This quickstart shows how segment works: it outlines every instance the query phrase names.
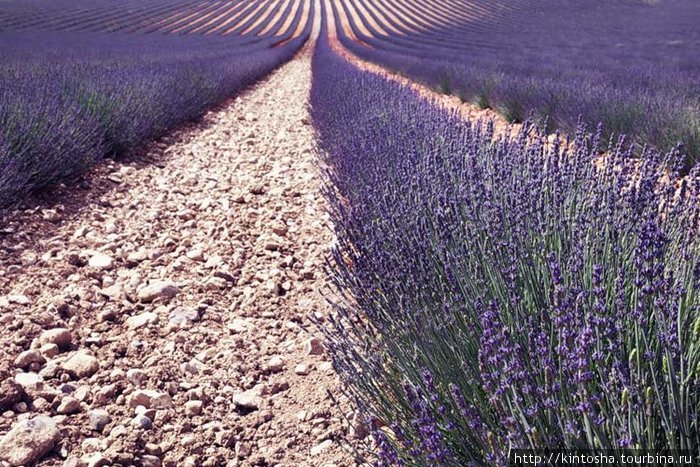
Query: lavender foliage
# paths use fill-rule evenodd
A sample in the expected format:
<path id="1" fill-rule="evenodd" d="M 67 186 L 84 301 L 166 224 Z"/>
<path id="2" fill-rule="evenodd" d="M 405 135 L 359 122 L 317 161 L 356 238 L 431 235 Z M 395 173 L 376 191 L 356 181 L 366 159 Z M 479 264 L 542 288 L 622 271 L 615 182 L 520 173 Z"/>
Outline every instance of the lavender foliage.
<path id="1" fill-rule="evenodd" d="M 435 3 L 428 7 L 418 0 L 344 0 L 333 4 L 341 42 L 360 57 L 376 62 L 445 93 L 457 95 L 484 108 L 494 108 L 511 121 L 523 121 L 533 112 L 536 117 L 548 117 L 549 130 L 558 128 L 575 135 L 580 116 L 592 126 L 602 121 L 606 139 L 613 134 L 626 134 L 640 144 L 650 144 L 662 150 L 670 150 L 682 141 L 691 163 L 700 157 L 700 33 L 700 3 L 693 0 L 597 0 L 584 2 L 551 0 L 494 1 L 490 0 L 460 0 L 449 6 Z M 347 16 L 352 37 L 341 26 L 339 12 Z M 372 16 L 374 10 L 385 13 Z"/>
<path id="2" fill-rule="evenodd" d="M 590 133 L 581 124 L 573 137 L 565 141 L 548 138 L 542 127 L 528 122 L 519 133 L 496 137 L 490 122 L 469 123 L 436 107 L 408 89 L 350 65 L 333 53 L 323 37 L 316 49 L 311 99 L 313 119 L 328 177 L 327 189 L 337 240 L 330 263 L 337 291 L 336 314 L 324 328 L 332 360 L 358 407 L 375 426 L 378 465 L 504 465 L 511 448 L 689 449 L 700 455 L 700 319 L 697 281 L 700 276 L 698 168 L 681 179 L 679 150 L 663 154 L 644 148 L 641 159 L 622 139 L 610 141 L 609 151 L 603 152 L 602 126 Z"/>
<path id="3" fill-rule="evenodd" d="M 290 28 L 279 36 L 281 21 L 274 23 L 264 35 L 258 29 L 269 24 L 264 20 L 249 35 L 233 34 L 190 34 L 103 32 L 121 28 L 118 12 L 139 24 L 130 14 L 136 9 L 150 25 L 155 19 L 149 11 L 172 17 L 172 8 L 202 8 L 199 2 L 149 1 L 144 5 L 133 1 L 118 8 L 101 1 L 91 5 L 64 2 L 65 11 L 47 6 L 45 2 L 11 2 L 0 9 L 6 14 L 0 20 L 0 169 L 0 207 L 9 205 L 28 192 L 44 187 L 80 172 L 105 155 L 118 155 L 162 134 L 181 122 L 198 118 L 208 109 L 269 72 L 292 56 L 309 37 L 313 13 L 303 19 L 300 8 Z M 260 18 L 252 16 L 237 26 L 252 27 Z M 41 29 L 37 18 L 55 18 Z M 302 21 L 306 21 L 300 35 L 293 34 Z"/>

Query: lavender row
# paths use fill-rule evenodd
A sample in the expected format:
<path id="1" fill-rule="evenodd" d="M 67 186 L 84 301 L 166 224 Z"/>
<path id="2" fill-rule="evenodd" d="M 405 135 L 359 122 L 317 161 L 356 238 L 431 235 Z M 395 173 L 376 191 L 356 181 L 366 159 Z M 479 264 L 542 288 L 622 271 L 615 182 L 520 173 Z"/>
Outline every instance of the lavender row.
<path id="1" fill-rule="evenodd" d="M 181 122 L 197 118 L 207 109 L 264 75 L 291 57 L 308 38 L 311 26 L 308 21 L 304 33 L 281 46 L 275 46 L 281 38 L 239 36 L 235 37 L 104 34 L 41 32 L 0 34 L 0 205 L 8 205 L 27 192 L 49 185 L 83 170 L 105 155 L 123 153 L 163 133 Z"/>
<path id="2" fill-rule="evenodd" d="M 417 0 L 392 0 L 381 2 L 383 7 L 412 17 L 411 28 L 399 25 L 398 32 L 380 31 L 364 16 L 365 29 L 359 28 L 350 12 L 349 6 L 359 6 L 378 8 L 379 3 L 369 0 L 346 0 L 333 7 L 348 15 L 353 33 L 363 44 L 356 42 L 341 31 L 340 40 L 356 54 L 424 83 L 442 92 L 458 95 L 464 100 L 496 109 L 512 121 L 522 121 L 533 112 L 536 117 L 547 117 L 550 128 L 559 128 L 573 134 L 581 117 L 592 125 L 602 121 L 607 135 L 624 133 L 641 144 L 648 143 L 665 150 L 683 142 L 692 162 L 700 156 L 700 57 L 697 53 L 700 41 L 697 25 L 700 20 L 700 4 L 689 0 L 670 0 L 662 2 L 622 1 L 565 2 L 520 0 L 503 4 L 484 0 L 467 0 L 456 3 L 466 9 L 479 7 L 481 11 L 468 11 L 453 13 L 436 11 L 431 17 L 421 13 L 427 9 L 411 10 Z M 387 18 L 374 16 L 375 21 L 386 26 Z"/>
<path id="3" fill-rule="evenodd" d="M 494 139 L 490 123 L 470 124 L 435 107 L 407 89 L 355 68 L 335 55 L 324 38 L 316 48 L 311 98 L 312 115 L 329 181 L 326 191 L 338 240 L 329 265 L 337 293 L 334 317 L 323 327 L 333 362 L 376 441 L 366 454 L 377 465 L 505 465 L 510 451 L 517 448 L 685 449 L 700 455 L 700 301 L 697 295 L 700 266 L 698 223 L 700 216 L 698 168 L 679 182 L 680 152 L 662 154 L 646 149 L 641 160 L 633 157 L 635 150 L 620 140 L 610 141 L 610 154 L 601 159 L 602 128 L 590 133 L 580 126 L 568 144 L 549 143 L 542 128 L 527 124 L 521 132 Z"/>

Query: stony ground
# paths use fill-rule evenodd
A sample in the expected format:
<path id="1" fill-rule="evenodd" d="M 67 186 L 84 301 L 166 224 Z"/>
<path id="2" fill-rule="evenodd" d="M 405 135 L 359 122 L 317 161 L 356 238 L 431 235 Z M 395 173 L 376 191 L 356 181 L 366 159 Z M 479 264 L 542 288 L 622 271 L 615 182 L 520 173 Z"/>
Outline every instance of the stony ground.
<path id="1" fill-rule="evenodd" d="M 312 316 L 322 320 L 329 311 L 321 294 L 328 288 L 321 266 L 332 239 L 320 191 L 306 104 L 310 85 L 310 53 L 308 49 L 259 85 L 195 123 L 156 143 L 144 153 L 122 161 L 105 163 L 69 189 L 60 187 L 22 211 L 12 213 L 0 221 L 0 455 L 0 465 L 85 466 L 121 465 L 166 466 L 354 466 L 343 444 L 363 431 L 348 426 L 347 415 L 333 404 L 326 392 L 338 390 L 337 379 L 311 324 Z"/>

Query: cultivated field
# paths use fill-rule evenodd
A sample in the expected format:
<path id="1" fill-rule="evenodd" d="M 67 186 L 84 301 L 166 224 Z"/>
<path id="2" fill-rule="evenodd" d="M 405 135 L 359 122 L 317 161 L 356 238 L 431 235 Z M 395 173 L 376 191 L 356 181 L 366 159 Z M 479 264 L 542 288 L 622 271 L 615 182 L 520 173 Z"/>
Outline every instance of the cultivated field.
<path id="1" fill-rule="evenodd" d="M 700 460 L 700 79 L 700 4 L 693 0 L 130 0 L 6 0 L 0 8 L 0 466 L 483 466 L 520 465 L 515 455 L 561 451 L 582 463 L 600 456 L 633 456 L 627 465 L 679 465 L 681 455 Z"/>

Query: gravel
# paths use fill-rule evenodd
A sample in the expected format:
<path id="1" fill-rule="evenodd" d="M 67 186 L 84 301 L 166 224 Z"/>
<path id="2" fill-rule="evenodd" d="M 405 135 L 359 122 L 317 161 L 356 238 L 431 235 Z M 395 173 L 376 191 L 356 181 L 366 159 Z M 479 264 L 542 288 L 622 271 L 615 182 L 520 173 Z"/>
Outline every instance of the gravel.
<path id="1" fill-rule="evenodd" d="M 339 394 L 339 382 L 313 330 L 314 317 L 331 312 L 321 292 L 329 288 L 323 265 L 333 240 L 324 203 L 307 106 L 311 78 L 310 47 L 270 77 L 195 122 L 118 161 L 107 160 L 80 180 L 83 189 L 59 187 L 0 220 L 6 235 L 0 236 L 0 409 L 0 452 L 45 466 L 80 465 L 226 466 L 281 465 L 357 465 L 342 444 L 350 440 L 347 409 L 337 407 L 327 393 Z M 32 419 L 42 427 L 31 431 L 41 438 L 29 443 L 20 438 Z M 296 415 L 302 411 L 309 415 L 302 421 Z"/>

